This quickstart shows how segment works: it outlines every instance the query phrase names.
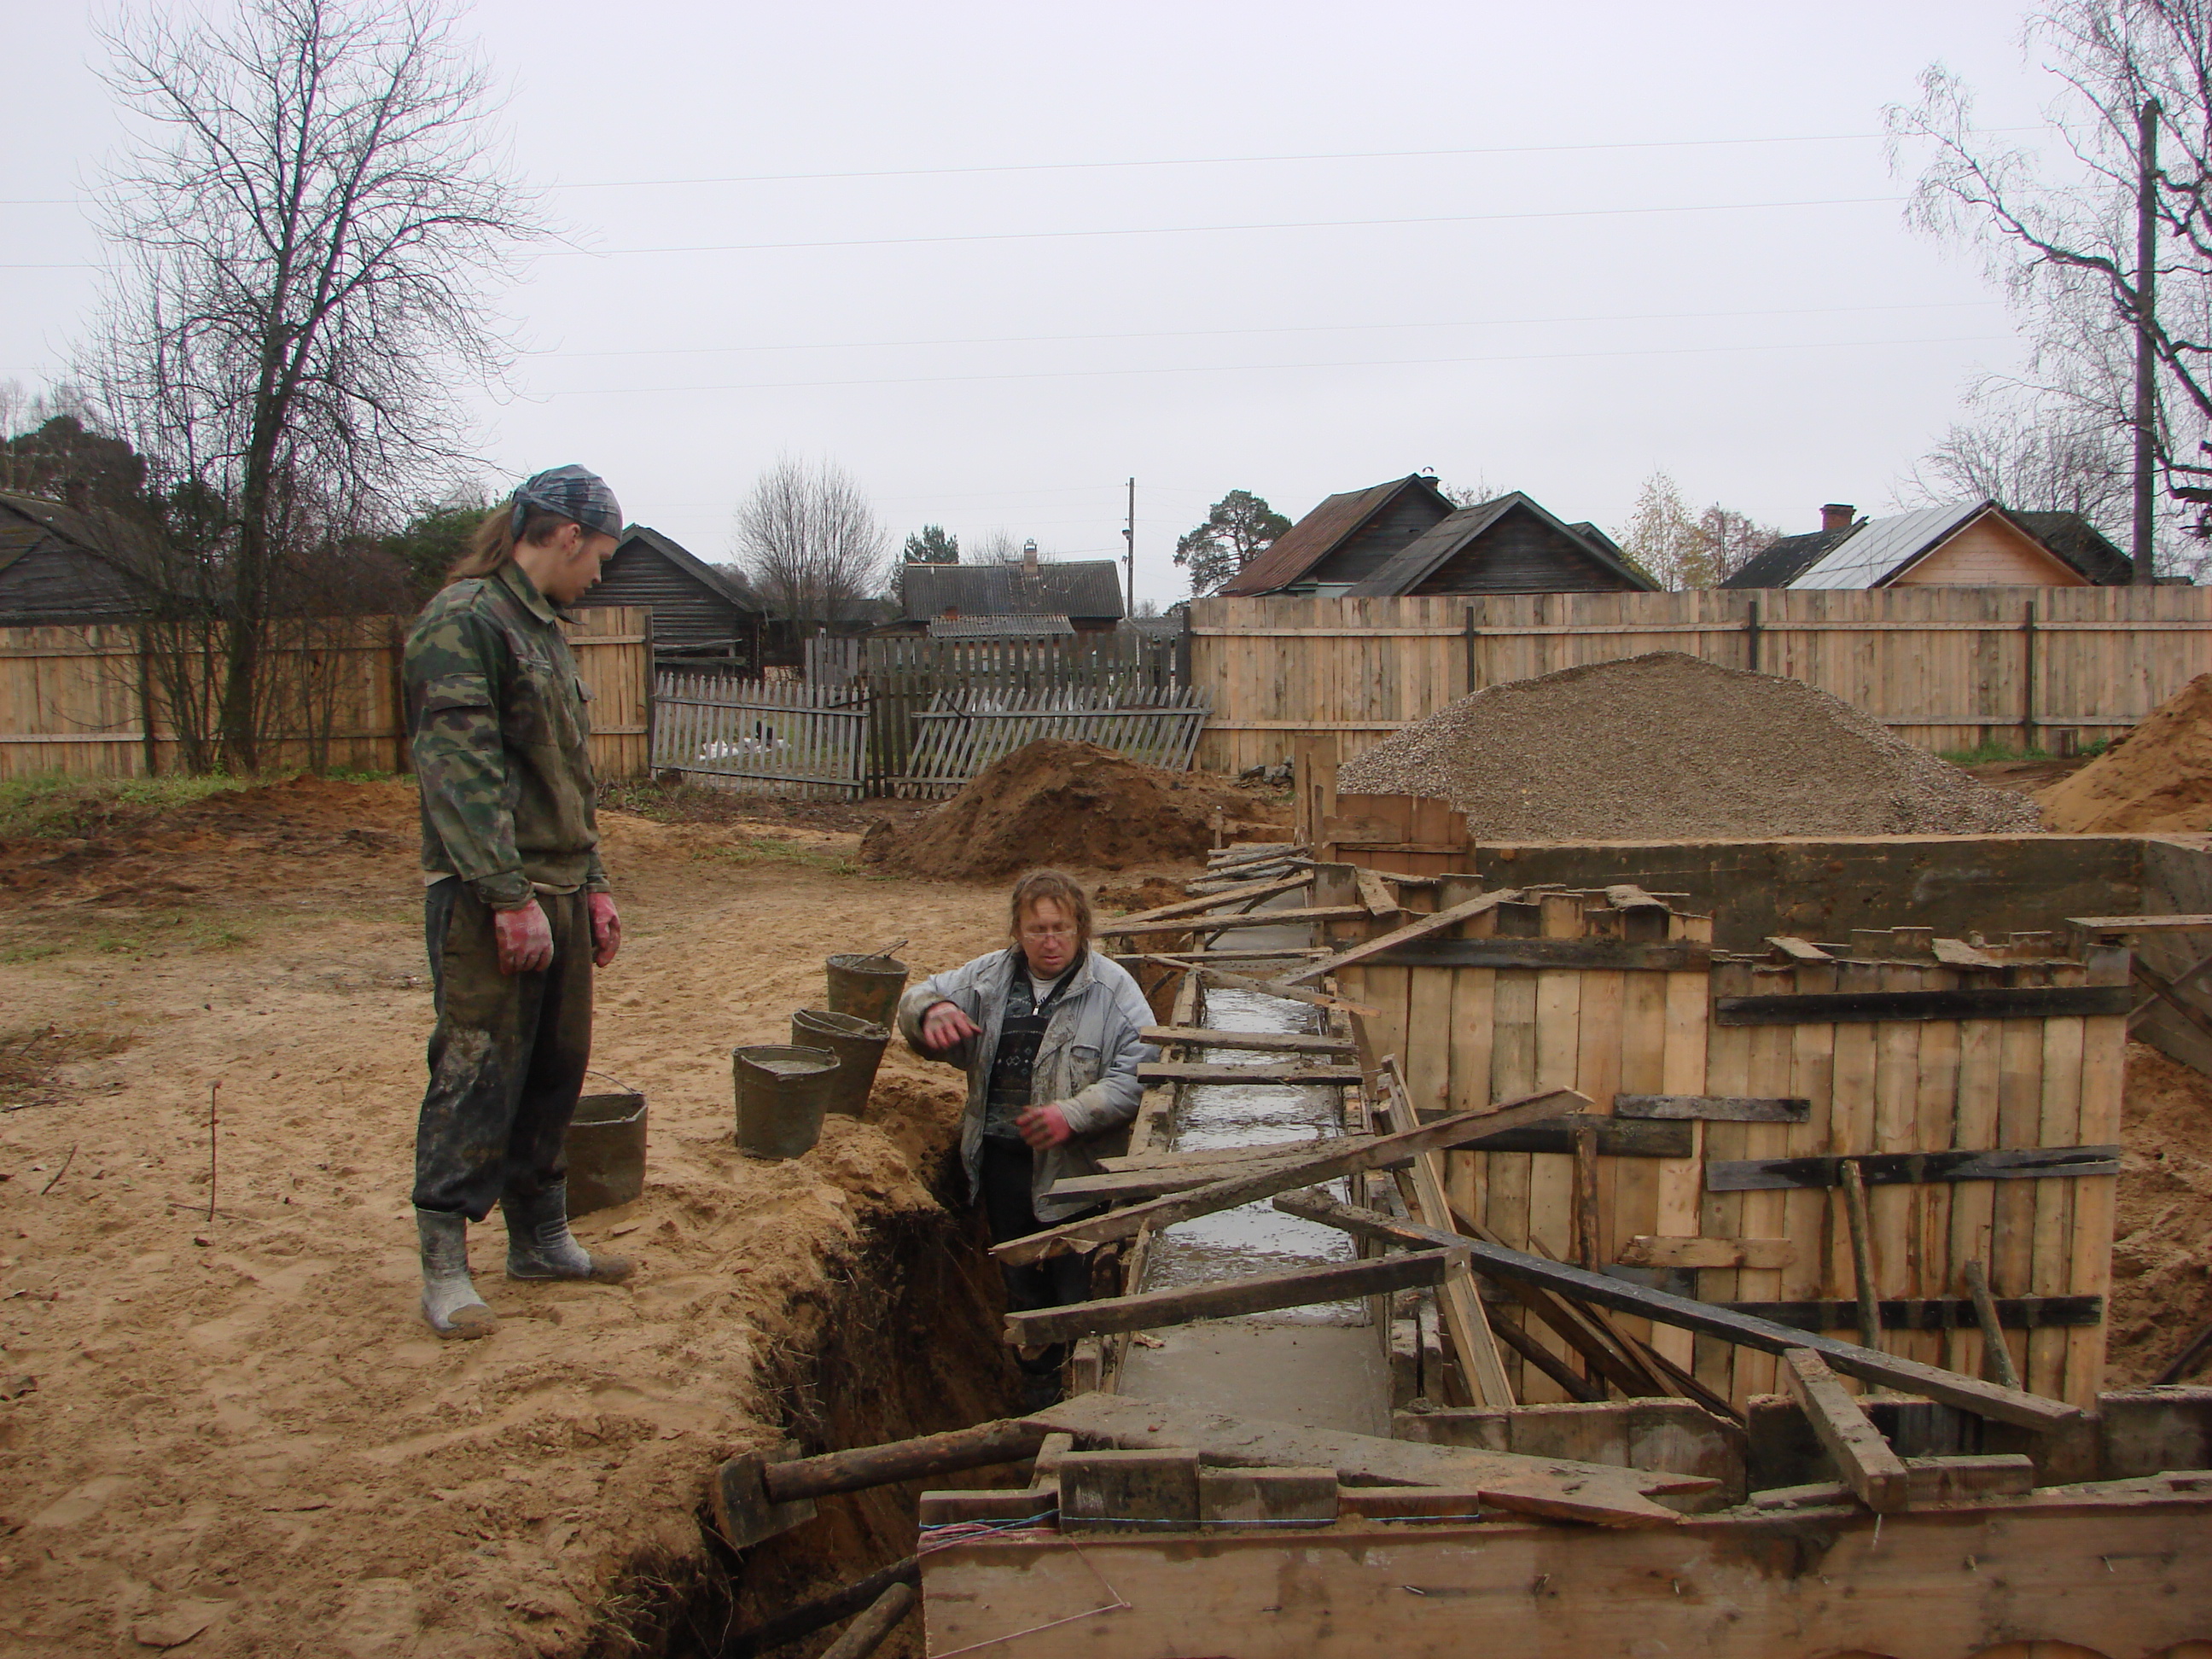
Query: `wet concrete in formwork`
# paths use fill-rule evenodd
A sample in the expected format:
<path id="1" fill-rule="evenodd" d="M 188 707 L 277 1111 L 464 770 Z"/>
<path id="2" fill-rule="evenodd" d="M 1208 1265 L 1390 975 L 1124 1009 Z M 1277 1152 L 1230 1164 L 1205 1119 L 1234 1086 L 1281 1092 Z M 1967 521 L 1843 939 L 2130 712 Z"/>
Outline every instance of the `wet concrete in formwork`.
<path id="1" fill-rule="evenodd" d="M 1119 1391 L 1125 1395 L 1316 1428 L 1370 1434 L 1389 1433 L 1388 1372 L 1364 1301 L 1316 1304 L 1164 1329 L 1132 1343 L 1121 1369 Z M 1354 1260 L 1353 1241 L 1339 1231 L 1285 1214 L 1262 1200 L 1164 1228 L 1152 1242 L 1140 1291 L 1149 1291 L 1286 1273 Z M 1182 1152 L 1295 1143 L 1342 1135 L 1341 1091 L 1332 1085 L 1224 1083 L 1186 1087 L 1170 1144 Z M 1308 1006 L 1252 992 L 1213 988 L 1206 995 L 1204 1023 L 1209 1029 L 1257 1032 L 1311 1032 L 1319 1029 L 1316 1012 Z M 1279 1064 L 1285 1056 L 1224 1048 L 1204 1051 L 1206 1062 L 1227 1066 Z M 1256 948 L 1304 945 L 1306 939 L 1284 928 L 1281 936 L 1239 939 Z"/>

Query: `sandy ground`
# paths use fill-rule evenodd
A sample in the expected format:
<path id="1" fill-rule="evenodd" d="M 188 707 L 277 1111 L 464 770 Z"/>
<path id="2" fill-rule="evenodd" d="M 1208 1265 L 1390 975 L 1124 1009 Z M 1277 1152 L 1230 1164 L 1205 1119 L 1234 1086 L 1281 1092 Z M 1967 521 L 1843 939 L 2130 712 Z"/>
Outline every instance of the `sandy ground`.
<path id="1" fill-rule="evenodd" d="M 48 1027 L 76 1055 L 46 1087 L 1 1095 L 0 1146 L 0 1655 L 140 1653 L 188 1641 L 188 1654 L 470 1655 L 578 1651 L 651 1563 L 697 1551 L 692 1510 L 713 1464 L 788 1415 L 776 1390 L 802 1361 L 868 1224 L 930 1208 L 959 1099 L 950 1073 L 895 1054 L 863 1121 L 833 1119 L 818 1148 L 793 1164 L 746 1161 L 731 1146 L 732 1044 L 787 1040 L 789 1012 L 821 1000 L 823 956 L 912 936 L 906 958 L 931 970 L 989 949 L 1003 926 L 996 889 L 880 879 L 760 856 L 748 828 L 606 819 L 628 941 L 599 985 L 595 1066 L 649 1097 L 652 1145 L 646 1197 L 579 1222 L 586 1243 L 633 1252 L 642 1269 L 624 1288 L 510 1285 L 497 1218 L 473 1236 L 478 1284 L 504 1322 L 489 1341 L 441 1344 L 418 1322 L 408 1182 L 430 1012 L 407 788 L 304 783 L 198 809 L 137 850 L 13 847 L 0 861 L 0 1002 L 9 1030 Z M 775 824 L 784 845 L 822 864 L 848 857 L 858 836 Z M 208 1219 L 210 1091 L 219 1115 L 215 1219 Z"/>

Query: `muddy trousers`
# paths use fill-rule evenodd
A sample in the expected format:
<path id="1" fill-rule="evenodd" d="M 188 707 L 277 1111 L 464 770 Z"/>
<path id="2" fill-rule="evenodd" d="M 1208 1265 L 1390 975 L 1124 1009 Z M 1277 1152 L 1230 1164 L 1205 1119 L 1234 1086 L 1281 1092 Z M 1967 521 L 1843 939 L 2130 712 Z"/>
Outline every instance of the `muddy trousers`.
<path id="1" fill-rule="evenodd" d="M 460 880 L 446 880 L 426 890 L 425 932 L 438 1019 L 427 1051 L 430 1079 L 418 1120 L 414 1206 L 483 1221 L 504 1194 L 530 1198 L 565 1176 L 564 1139 L 583 1085 L 590 1052 L 593 967 L 586 894 L 538 896 L 555 941 L 554 961 L 544 972 L 501 974 L 491 910 Z"/>
<path id="2" fill-rule="evenodd" d="M 990 1136 L 983 1139 L 981 1194 L 992 1244 L 995 1245 L 1041 1231 L 1047 1225 L 1036 1216 L 1032 1197 L 1034 1156 L 1027 1145 Z M 1086 1301 L 1091 1296 L 1091 1257 L 1082 1253 L 1068 1253 L 1035 1264 L 1002 1267 L 1009 1311 L 1024 1311 Z M 1037 1359 L 1017 1358 L 1020 1369 L 1035 1376 L 1058 1372 L 1066 1359 L 1066 1344 L 1054 1344 Z"/>

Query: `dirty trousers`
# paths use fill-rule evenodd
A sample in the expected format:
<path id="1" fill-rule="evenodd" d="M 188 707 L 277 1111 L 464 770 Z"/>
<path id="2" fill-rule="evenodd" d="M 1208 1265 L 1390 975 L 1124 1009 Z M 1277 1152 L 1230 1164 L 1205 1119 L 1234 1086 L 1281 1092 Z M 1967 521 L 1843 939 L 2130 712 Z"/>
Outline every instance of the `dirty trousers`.
<path id="1" fill-rule="evenodd" d="M 992 1243 L 995 1245 L 1043 1230 L 1045 1224 L 1035 1214 L 1032 1198 L 1034 1155 L 1027 1145 L 988 1136 L 983 1141 L 981 1195 Z M 1089 1300 L 1091 1294 L 1091 1257 L 1082 1253 L 1066 1253 L 1031 1265 L 1002 1266 L 1009 1311 L 1026 1311 Z M 1065 1358 L 1065 1344 L 1054 1344 L 1037 1359 L 1017 1359 L 1024 1372 L 1044 1374 L 1058 1371 Z"/>
<path id="2" fill-rule="evenodd" d="M 565 1176 L 564 1138 L 580 1092 L 590 1054 L 593 969 L 586 894 L 538 896 L 550 926 L 556 954 L 549 969 L 509 975 L 500 973 L 492 912 L 461 880 L 445 880 L 425 890 L 425 937 L 434 984 L 437 1022 L 427 1051 L 430 1079 L 418 1118 L 414 1205 L 422 1209 L 483 1219 L 504 1194 L 531 1197 Z"/>

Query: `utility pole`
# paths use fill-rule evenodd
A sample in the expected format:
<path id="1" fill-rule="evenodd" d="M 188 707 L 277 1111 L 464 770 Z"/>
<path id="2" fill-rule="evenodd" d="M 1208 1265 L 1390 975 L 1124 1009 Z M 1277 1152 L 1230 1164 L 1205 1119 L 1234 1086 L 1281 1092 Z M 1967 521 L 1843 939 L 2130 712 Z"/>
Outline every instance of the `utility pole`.
<path id="1" fill-rule="evenodd" d="M 2158 102 L 2147 100 L 2138 111 L 2138 178 L 2136 319 L 2136 323 L 2133 466 L 2132 581 L 2136 585 L 2151 585 L 2154 580 L 2153 538 L 2153 480 L 2155 415 L 2154 331 L 2155 319 L 2155 224 L 2154 220 Z"/>
<path id="2" fill-rule="evenodd" d="M 1133 576 L 1135 481 L 1133 476 L 1127 482 L 1127 520 L 1123 532 L 1126 543 L 1127 592 L 1125 616 L 1134 617 Z"/>

